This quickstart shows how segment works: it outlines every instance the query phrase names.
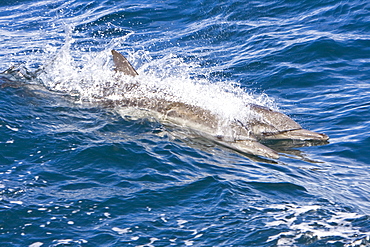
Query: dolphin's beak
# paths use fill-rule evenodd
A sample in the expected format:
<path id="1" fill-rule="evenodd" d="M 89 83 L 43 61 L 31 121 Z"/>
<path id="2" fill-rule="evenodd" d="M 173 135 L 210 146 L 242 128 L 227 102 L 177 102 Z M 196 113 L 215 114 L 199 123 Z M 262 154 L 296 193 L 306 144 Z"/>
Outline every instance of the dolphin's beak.
<path id="1" fill-rule="evenodd" d="M 284 139 L 301 140 L 305 140 L 322 141 L 326 141 L 330 138 L 326 134 L 320 133 L 315 132 L 304 129 L 297 129 L 295 130 L 286 131 L 270 135 L 266 135 L 264 139 Z"/>

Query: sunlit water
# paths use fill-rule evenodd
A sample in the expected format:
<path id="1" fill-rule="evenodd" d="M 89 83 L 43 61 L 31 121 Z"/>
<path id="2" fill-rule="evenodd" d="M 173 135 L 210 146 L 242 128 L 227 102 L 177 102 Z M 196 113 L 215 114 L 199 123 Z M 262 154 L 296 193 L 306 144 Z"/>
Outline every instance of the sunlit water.
<path id="1" fill-rule="evenodd" d="M 370 246 L 370 180 L 368 147 L 370 143 L 370 4 L 365 1 L 299 1 L 258 1 L 242 3 L 237 1 L 173 1 L 169 2 L 133 1 L 34 1 L 0 2 L 0 71 L 15 65 L 39 74 L 31 80 L 16 78 L 27 86 L 5 87 L 8 78 L 1 76 L 0 112 L 0 241 L 2 246 L 331 246 Z M 135 79 L 141 82 L 139 92 L 149 97 L 166 98 L 200 106 L 227 119 L 251 116 L 240 110 L 247 102 L 264 105 L 288 114 L 305 128 L 327 134 L 331 137 L 327 145 L 311 146 L 285 141 L 267 143 L 283 155 L 279 160 L 268 160 L 240 154 L 201 139 L 192 138 L 185 132 L 169 132 L 163 124 L 149 117 L 139 118 L 105 104 L 104 100 L 122 97 L 123 82 L 129 84 Z M 113 70 L 110 49 L 120 50 L 140 73 L 137 78 L 119 77 Z"/>

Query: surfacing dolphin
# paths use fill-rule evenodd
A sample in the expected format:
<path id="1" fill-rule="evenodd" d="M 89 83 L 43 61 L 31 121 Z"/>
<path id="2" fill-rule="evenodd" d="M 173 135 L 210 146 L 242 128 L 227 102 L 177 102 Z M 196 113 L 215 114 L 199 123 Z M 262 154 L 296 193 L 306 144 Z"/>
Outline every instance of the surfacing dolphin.
<path id="1" fill-rule="evenodd" d="M 327 135 L 303 129 L 299 124 L 284 114 L 259 105 L 249 104 L 245 106 L 245 111 L 252 111 L 258 114 L 260 118 L 254 118 L 247 122 L 242 122 L 236 119 L 228 125 L 229 131 L 224 131 L 231 134 L 217 135 L 217 128 L 222 120 L 217 116 L 209 111 L 196 106 L 180 102 L 168 101 L 161 99 L 150 99 L 143 97 L 141 98 L 131 98 L 120 101 L 119 104 L 124 107 L 132 107 L 149 111 L 162 122 L 178 125 L 184 128 L 187 128 L 200 135 L 214 142 L 240 152 L 269 158 L 278 159 L 280 154 L 259 142 L 260 141 L 273 139 L 278 140 L 290 139 L 292 140 L 315 141 L 325 141 L 329 139 Z M 135 69 L 123 55 L 112 49 L 113 60 L 115 65 L 115 70 L 129 76 L 134 76 L 138 75 Z"/>

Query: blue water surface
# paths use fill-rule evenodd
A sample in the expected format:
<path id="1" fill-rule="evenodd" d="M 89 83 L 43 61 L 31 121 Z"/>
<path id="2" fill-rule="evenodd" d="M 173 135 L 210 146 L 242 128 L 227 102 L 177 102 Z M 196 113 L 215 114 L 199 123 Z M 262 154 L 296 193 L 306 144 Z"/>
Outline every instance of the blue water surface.
<path id="1" fill-rule="evenodd" d="M 25 69 L 36 70 L 54 61 L 55 54 L 66 54 L 61 63 L 77 69 L 95 65 L 96 61 L 109 62 L 108 50 L 116 49 L 124 53 L 141 74 L 160 74 L 165 81 L 169 74 L 179 79 L 172 83 L 181 83 L 182 77 L 206 81 L 210 85 L 225 81 L 239 86 L 259 100 L 277 108 L 299 122 L 305 128 L 330 135 L 329 144 L 307 146 L 285 141 L 268 143 L 282 154 L 280 159 L 272 160 L 244 155 L 208 142 L 168 133 L 162 123 L 148 119 L 125 117 L 114 109 L 86 100 L 78 100 L 74 94 L 76 82 L 88 80 L 98 83 L 99 72 L 86 73 L 50 71 L 48 84 L 37 79 L 31 81 L 18 78 L 19 84 L 8 86 L 9 78 L 0 75 L 0 246 L 308 246 L 370 246 L 370 30 L 370 2 L 361 0 L 293 1 L 286 0 L 256 1 L 178 1 L 96 1 L 90 0 L 48 1 L 36 0 L 4 1 L 0 3 L 0 71 L 21 63 Z M 55 90 L 66 77 L 74 88 L 68 94 Z"/>

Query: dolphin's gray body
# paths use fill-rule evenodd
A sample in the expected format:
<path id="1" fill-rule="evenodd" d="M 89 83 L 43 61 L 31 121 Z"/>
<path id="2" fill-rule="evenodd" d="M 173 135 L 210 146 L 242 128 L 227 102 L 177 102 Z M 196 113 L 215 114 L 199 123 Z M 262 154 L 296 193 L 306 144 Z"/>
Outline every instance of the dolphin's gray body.
<path id="1" fill-rule="evenodd" d="M 188 128 L 213 141 L 227 147 L 246 153 L 275 159 L 279 158 L 279 154 L 273 150 L 260 143 L 261 140 L 276 139 L 309 140 L 324 141 L 330 139 L 327 135 L 310 131 L 302 128 L 299 124 L 284 114 L 259 105 L 251 104 L 246 105 L 245 111 L 252 111 L 258 114 L 260 118 L 254 118 L 246 123 L 235 120 L 228 126 L 231 130 L 224 133 L 233 133 L 229 135 L 217 135 L 217 128 L 221 120 L 217 115 L 213 114 L 209 111 L 199 107 L 180 102 L 167 101 L 162 99 L 150 99 L 143 97 L 141 98 L 132 98 L 121 101 L 120 104 L 125 107 L 132 107 L 151 111 L 157 118 L 163 122 L 167 122 Z M 113 59 L 116 71 L 122 72 L 126 75 L 135 76 L 139 74 L 136 71 L 124 56 L 115 50 L 112 50 Z"/>

